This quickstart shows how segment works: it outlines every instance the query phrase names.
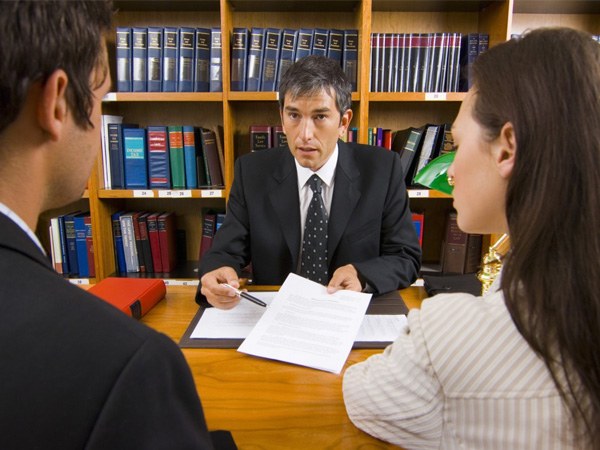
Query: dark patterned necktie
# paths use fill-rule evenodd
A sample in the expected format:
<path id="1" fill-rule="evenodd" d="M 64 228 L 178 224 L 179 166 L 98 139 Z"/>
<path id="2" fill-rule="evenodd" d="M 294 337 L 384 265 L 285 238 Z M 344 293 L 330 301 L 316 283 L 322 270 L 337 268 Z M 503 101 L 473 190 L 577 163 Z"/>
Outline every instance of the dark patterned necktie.
<path id="1" fill-rule="evenodd" d="M 310 187 L 313 192 L 313 196 L 308 207 L 302 249 L 302 256 L 300 274 L 304 277 L 316 282 L 323 284 L 327 284 L 328 280 L 327 257 L 327 227 L 328 219 L 327 214 L 321 193 L 322 191 L 322 180 L 316 175 L 312 175 L 308 182 Z"/>

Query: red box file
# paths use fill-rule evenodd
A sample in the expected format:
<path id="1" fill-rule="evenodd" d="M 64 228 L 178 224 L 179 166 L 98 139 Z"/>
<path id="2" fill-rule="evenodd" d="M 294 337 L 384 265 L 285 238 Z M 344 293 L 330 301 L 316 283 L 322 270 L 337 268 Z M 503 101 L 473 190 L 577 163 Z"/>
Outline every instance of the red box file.
<path id="1" fill-rule="evenodd" d="M 161 300 L 165 297 L 166 291 L 166 287 L 163 279 L 149 279 L 108 277 L 88 289 L 88 291 L 111 304 L 129 316 L 139 319 Z"/>

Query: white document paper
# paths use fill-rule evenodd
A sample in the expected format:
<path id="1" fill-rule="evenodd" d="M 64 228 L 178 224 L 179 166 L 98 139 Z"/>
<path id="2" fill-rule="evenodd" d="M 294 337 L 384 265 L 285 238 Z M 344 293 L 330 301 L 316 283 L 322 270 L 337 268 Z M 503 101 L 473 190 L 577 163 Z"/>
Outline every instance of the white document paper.
<path id="1" fill-rule="evenodd" d="M 291 273 L 286 279 L 279 292 L 237 351 L 249 354 L 306 366 L 339 374 L 342 369 L 354 342 L 372 295 L 350 291 L 339 291 L 334 294 L 327 294 L 326 287 Z"/>
<path id="2" fill-rule="evenodd" d="M 235 307 L 228 310 L 224 310 L 216 308 L 206 308 L 196 326 L 189 337 L 194 338 L 238 339 L 245 339 L 267 309 L 242 298 L 239 304 Z M 264 301 L 265 303 L 270 304 L 277 292 L 252 292 L 252 295 Z"/>
<path id="3" fill-rule="evenodd" d="M 376 315 L 366 314 L 364 318 L 355 340 L 359 342 L 393 342 L 400 334 L 402 330 L 407 324 L 407 319 L 406 315 Z"/>

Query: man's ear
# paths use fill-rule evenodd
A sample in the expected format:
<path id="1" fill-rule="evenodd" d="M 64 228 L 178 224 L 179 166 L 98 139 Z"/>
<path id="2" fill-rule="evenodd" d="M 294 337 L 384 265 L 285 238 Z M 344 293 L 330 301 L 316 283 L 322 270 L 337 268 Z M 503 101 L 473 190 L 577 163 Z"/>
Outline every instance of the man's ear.
<path id="1" fill-rule="evenodd" d="M 340 137 L 342 137 L 346 135 L 348 127 L 349 127 L 351 120 L 353 116 L 353 112 L 350 108 L 342 114 L 340 122 Z"/>
<path id="2" fill-rule="evenodd" d="M 38 104 L 37 113 L 38 122 L 41 128 L 54 140 L 58 140 L 62 132 L 68 113 L 68 108 L 66 95 L 66 91 L 68 83 L 68 75 L 61 69 L 57 69 L 52 73 L 41 87 L 40 99 Z"/>
<path id="3" fill-rule="evenodd" d="M 517 146 L 515 131 L 511 122 L 506 122 L 502 128 L 494 146 L 494 157 L 501 177 L 505 178 L 509 178 L 512 173 L 516 156 Z"/>

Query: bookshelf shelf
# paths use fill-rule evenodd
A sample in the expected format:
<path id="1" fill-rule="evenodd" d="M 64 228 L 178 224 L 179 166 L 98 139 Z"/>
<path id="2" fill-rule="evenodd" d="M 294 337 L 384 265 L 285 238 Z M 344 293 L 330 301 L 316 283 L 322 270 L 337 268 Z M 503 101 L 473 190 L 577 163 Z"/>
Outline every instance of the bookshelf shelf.
<path id="1" fill-rule="evenodd" d="M 230 90 L 231 58 L 230 37 L 234 27 L 272 27 L 287 28 L 316 27 L 359 30 L 358 57 L 358 89 L 352 94 L 354 116 L 351 126 L 359 128 L 359 142 L 367 142 L 370 126 L 399 130 L 428 123 L 452 123 L 465 94 L 461 92 L 426 93 L 420 92 L 370 92 L 371 33 L 430 33 L 435 32 L 488 33 L 490 47 L 508 39 L 511 33 L 545 25 L 567 25 L 600 35 L 600 2 L 577 0 L 567 2 L 532 0 L 309 0 L 301 2 L 290 0 L 115 0 L 116 9 L 115 26 L 162 26 L 221 27 L 223 92 L 181 93 L 111 92 L 103 101 L 103 113 L 123 116 L 125 122 L 149 125 L 195 124 L 205 127 L 223 126 L 223 146 L 225 187 L 221 189 L 167 190 L 104 190 L 101 155 L 82 199 L 76 204 L 79 209 L 89 208 L 92 217 L 96 281 L 115 274 L 115 265 L 111 215 L 120 210 L 172 211 L 176 213 L 178 229 L 186 234 L 186 261 L 181 263 L 182 270 L 162 277 L 173 283 L 197 283 L 197 266 L 204 214 L 208 209 L 224 210 L 232 181 L 235 158 L 248 152 L 248 129 L 251 124 L 278 124 L 277 92 L 239 92 Z M 408 189 L 412 209 L 425 212 L 424 259 L 425 264 L 438 264 L 446 214 L 452 206 L 452 197 L 425 189 Z M 116 80 L 115 55 L 115 35 L 108 42 L 112 76 Z M 48 231 L 39 226 L 40 236 Z"/>
<path id="2" fill-rule="evenodd" d="M 396 92 L 391 93 L 389 92 L 371 92 L 369 95 L 369 101 L 374 102 L 417 102 L 438 101 L 461 102 L 466 97 L 466 92 L 430 93 Z"/>
<path id="3" fill-rule="evenodd" d="M 166 190 L 151 189 L 145 190 L 128 190 L 100 189 L 98 192 L 98 198 L 103 199 L 117 199 L 152 198 L 175 199 L 197 198 L 202 199 L 212 198 L 213 199 L 225 199 L 225 190 L 224 189 L 192 189 L 188 190 L 184 189 Z"/>
<path id="4" fill-rule="evenodd" d="M 220 92 L 196 93 L 179 93 L 149 92 L 110 92 L 103 98 L 103 102 L 107 103 L 110 102 L 223 102 L 223 94 Z"/>

